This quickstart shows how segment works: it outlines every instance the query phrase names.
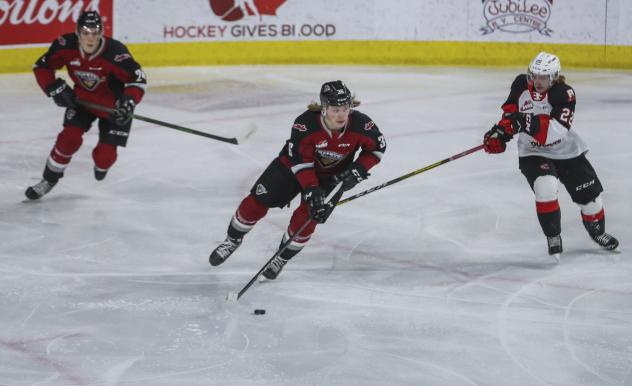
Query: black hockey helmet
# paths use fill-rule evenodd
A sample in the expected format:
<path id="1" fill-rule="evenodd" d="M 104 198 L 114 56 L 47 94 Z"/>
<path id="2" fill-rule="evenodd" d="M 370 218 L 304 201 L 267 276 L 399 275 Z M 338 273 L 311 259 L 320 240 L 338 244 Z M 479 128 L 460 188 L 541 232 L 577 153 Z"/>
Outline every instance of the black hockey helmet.
<path id="1" fill-rule="evenodd" d="M 337 80 L 324 83 L 321 88 L 320 95 L 320 99 L 322 108 L 324 109 L 328 106 L 335 106 L 352 105 L 352 96 L 350 91 L 344 83 L 343 81 Z"/>
<path id="2" fill-rule="evenodd" d="M 95 29 L 103 33 L 103 25 L 101 17 L 97 11 L 89 11 L 85 10 L 87 11 L 83 11 L 77 21 L 77 33 L 79 33 L 82 28 Z"/>

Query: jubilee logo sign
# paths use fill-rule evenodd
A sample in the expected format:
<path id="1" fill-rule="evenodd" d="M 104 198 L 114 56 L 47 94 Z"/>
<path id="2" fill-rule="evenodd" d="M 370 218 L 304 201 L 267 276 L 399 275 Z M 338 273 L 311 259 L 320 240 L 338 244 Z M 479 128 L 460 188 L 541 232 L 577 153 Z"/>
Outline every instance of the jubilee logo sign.
<path id="1" fill-rule="evenodd" d="M 276 10 L 287 0 L 209 0 L 211 8 L 215 15 L 226 21 L 237 21 L 249 16 L 260 16 L 265 15 L 276 16 Z"/>
<path id="2" fill-rule="evenodd" d="M 49 0 L 0 0 L 0 45 L 15 45 L 45 43 L 49 43 L 62 34 L 72 32 L 76 29 L 76 21 L 83 10 L 98 10 L 102 17 L 106 34 L 111 36 L 112 28 L 112 0 L 92 0 L 88 1 L 70 0 L 53 1 Z"/>
<path id="3" fill-rule="evenodd" d="M 480 29 L 483 35 L 491 34 L 496 31 L 500 31 L 510 33 L 528 33 L 533 31 L 537 31 L 541 34 L 550 37 L 553 31 L 548 28 L 547 24 L 551 15 L 551 9 L 553 5 L 553 0 L 482 0 L 486 25 Z"/>

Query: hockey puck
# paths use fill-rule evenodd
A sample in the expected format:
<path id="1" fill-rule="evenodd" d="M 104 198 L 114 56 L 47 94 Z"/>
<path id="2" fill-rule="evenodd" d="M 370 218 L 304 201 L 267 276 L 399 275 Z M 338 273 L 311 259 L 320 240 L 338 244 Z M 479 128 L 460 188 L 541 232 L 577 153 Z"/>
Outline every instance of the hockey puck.
<path id="1" fill-rule="evenodd" d="M 264 309 L 255 309 L 254 312 L 255 315 L 262 315 L 266 313 L 266 310 Z"/>

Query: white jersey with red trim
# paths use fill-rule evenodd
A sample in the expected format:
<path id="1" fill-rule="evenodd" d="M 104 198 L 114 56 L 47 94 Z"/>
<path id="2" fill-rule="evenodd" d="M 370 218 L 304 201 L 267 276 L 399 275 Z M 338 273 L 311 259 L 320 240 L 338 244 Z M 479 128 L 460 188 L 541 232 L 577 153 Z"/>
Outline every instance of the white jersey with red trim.
<path id="1" fill-rule="evenodd" d="M 520 157 L 531 156 L 540 156 L 553 159 L 568 159 L 576 157 L 586 152 L 588 148 L 582 139 L 571 127 L 574 115 L 576 99 L 574 90 L 564 82 L 556 83 L 546 92 L 542 94 L 533 90 L 527 80 L 526 75 L 522 74 L 517 77 L 513 83 L 509 97 L 503 106 L 504 112 L 512 112 L 516 111 L 533 114 L 535 118 L 540 119 L 540 130 L 533 136 L 526 133 L 518 134 L 517 146 Z"/>

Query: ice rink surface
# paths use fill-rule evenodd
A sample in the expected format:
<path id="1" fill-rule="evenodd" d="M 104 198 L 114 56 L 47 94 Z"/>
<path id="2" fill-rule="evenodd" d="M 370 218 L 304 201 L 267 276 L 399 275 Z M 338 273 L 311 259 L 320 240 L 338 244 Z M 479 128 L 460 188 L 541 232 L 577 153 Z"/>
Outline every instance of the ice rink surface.
<path id="1" fill-rule="evenodd" d="M 235 306 L 224 302 L 228 291 L 238 291 L 274 252 L 292 211 L 273 209 L 246 238 L 241 248 L 223 266 L 211 268 L 207 255 L 224 237 L 230 217 L 259 174 L 281 149 L 293 121 L 317 95 L 322 81 L 343 79 L 363 103 L 358 109 L 372 117 L 389 140 L 385 157 L 353 194 L 480 144 L 484 132 L 497 120 L 511 82 L 520 69 L 476 69 L 417 67 L 282 67 L 246 66 L 147 69 L 150 88 L 136 113 L 215 134 L 238 137 L 242 142 L 238 147 L 135 120 L 129 143 L 103 182 L 94 180 L 91 153 L 97 138 L 95 128 L 84 136 L 84 143 L 56 188 L 39 202 L 23 202 L 25 188 L 39 180 L 47 156 L 61 127 L 63 112 L 39 91 L 31 74 L 0 76 L 0 385 L 293 385 L 632 385 L 632 199 L 631 73 L 595 71 L 565 73 L 578 98 L 574 127 L 591 147 L 588 156 L 602 179 L 608 231 L 621 241 L 621 253 L 604 252 L 589 239 L 580 221 L 579 210 L 562 188 L 560 195 L 565 253 L 557 266 L 549 256 L 536 216 L 533 194 L 518 169 L 515 142 L 501 156 L 478 152 L 341 206 L 275 282 L 256 283 Z M 255 308 L 267 309 L 266 315 L 252 315 Z"/>

